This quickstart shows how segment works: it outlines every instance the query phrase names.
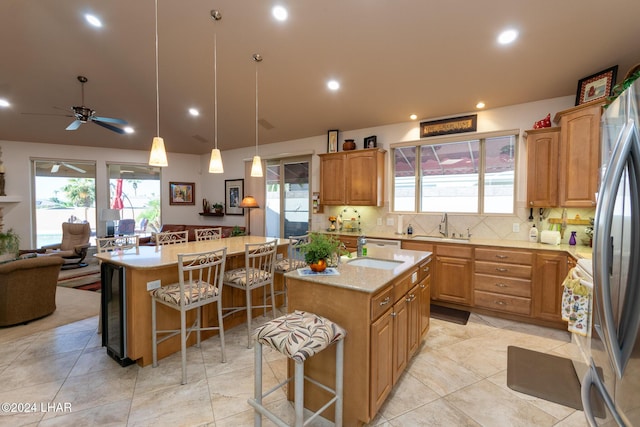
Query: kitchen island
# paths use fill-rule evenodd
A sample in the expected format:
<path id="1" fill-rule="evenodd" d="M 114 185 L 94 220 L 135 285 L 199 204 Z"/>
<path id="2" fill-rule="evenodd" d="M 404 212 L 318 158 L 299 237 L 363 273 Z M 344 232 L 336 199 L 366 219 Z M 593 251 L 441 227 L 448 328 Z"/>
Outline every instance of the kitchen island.
<path id="1" fill-rule="evenodd" d="M 430 281 L 431 252 L 384 247 L 370 247 L 366 261 L 356 258 L 365 265 L 357 266 L 356 261 L 344 258 L 337 269 L 339 275 L 321 275 L 303 276 L 296 270 L 285 275 L 288 290 L 289 312 L 296 310 L 308 311 L 330 319 L 346 329 L 344 364 L 344 411 L 343 418 L 345 426 L 361 425 L 372 420 L 391 391 L 410 359 L 416 352 L 429 327 Z M 332 347 L 305 361 L 305 375 L 331 387 L 335 387 L 335 352 Z M 317 411 L 328 399 L 328 393 L 308 382 L 305 386 L 305 407 Z M 329 407 L 322 416 L 333 420 L 333 407 Z M 293 389 L 289 387 L 289 399 L 293 400 Z M 293 364 L 289 361 L 289 373 L 293 371 Z"/>
<path id="2" fill-rule="evenodd" d="M 177 259 L 179 253 L 192 253 L 227 248 L 226 270 L 244 266 L 245 258 L 245 244 L 262 243 L 277 240 L 278 252 L 286 255 L 288 240 L 256 236 L 237 236 L 218 240 L 194 242 L 162 246 L 142 246 L 136 249 L 95 254 L 100 261 L 122 269 L 125 286 L 123 296 L 124 325 L 126 357 L 142 366 L 152 364 L 151 307 L 151 301 L 148 288 L 154 281 L 160 281 L 161 285 L 167 285 L 178 281 Z M 157 311 L 158 329 L 180 329 L 180 312 L 160 304 Z M 246 301 L 245 291 L 224 286 L 222 298 L 223 307 L 242 306 Z M 179 335 L 162 342 L 158 348 L 158 357 L 163 358 L 180 350 Z M 217 313 L 215 305 L 202 306 L 202 326 L 217 326 Z M 224 328 L 229 329 L 246 321 L 246 313 L 242 312 L 225 317 Z M 254 290 L 253 300 L 256 305 L 262 304 L 262 290 Z M 281 275 L 276 275 L 274 282 L 275 289 L 282 289 L 283 284 Z M 205 339 L 217 333 L 217 331 L 203 331 L 201 336 Z M 188 312 L 187 323 L 194 321 L 195 310 Z M 106 296 L 103 300 L 103 315 L 111 316 L 105 305 Z M 189 338 L 188 345 L 195 344 L 195 333 Z M 102 277 L 104 290 L 106 277 Z M 107 319 L 106 325 L 115 319 Z"/>

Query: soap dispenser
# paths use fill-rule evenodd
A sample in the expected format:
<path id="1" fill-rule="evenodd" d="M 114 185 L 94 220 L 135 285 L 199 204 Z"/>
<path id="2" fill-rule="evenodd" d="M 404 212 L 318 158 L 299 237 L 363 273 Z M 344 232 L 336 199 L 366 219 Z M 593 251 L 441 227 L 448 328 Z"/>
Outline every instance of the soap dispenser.
<path id="1" fill-rule="evenodd" d="M 533 224 L 529 232 L 529 241 L 533 243 L 537 243 L 538 239 L 538 230 L 535 225 L 536 224 Z"/>
<path id="2" fill-rule="evenodd" d="M 411 224 L 409 224 L 407 230 L 407 235 L 411 236 L 413 233 L 413 228 Z"/>

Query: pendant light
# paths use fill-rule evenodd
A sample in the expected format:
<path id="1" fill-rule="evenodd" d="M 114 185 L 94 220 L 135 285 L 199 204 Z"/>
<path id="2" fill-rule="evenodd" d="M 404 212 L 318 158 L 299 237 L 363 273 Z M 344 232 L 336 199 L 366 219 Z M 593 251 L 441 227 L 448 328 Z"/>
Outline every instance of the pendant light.
<path id="1" fill-rule="evenodd" d="M 163 138 L 159 137 L 159 87 L 158 54 L 158 0 L 155 0 L 155 62 L 156 84 L 156 135 L 153 139 L 151 151 L 149 159 L 149 165 L 152 166 L 166 167 L 168 164 Z"/>
<path id="2" fill-rule="evenodd" d="M 255 125 L 256 153 L 253 159 L 250 176 L 254 177 L 262 177 L 263 175 L 262 164 L 260 156 L 258 154 L 258 125 L 259 127 L 258 118 L 258 63 L 262 61 L 261 55 L 256 53 L 252 57 L 256 64 L 255 80 L 256 96 L 255 100 L 256 104 L 256 121 Z"/>
<path id="3" fill-rule="evenodd" d="M 214 149 L 212 149 L 209 167 L 209 173 L 223 173 L 224 170 L 222 162 L 221 153 L 217 146 L 218 138 L 218 123 L 217 80 L 217 36 L 214 32 L 214 89 L 215 93 L 214 98 L 214 125 L 215 129 L 214 144 Z M 218 21 L 222 19 L 221 13 L 217 10 L 211 10 L 211 16 L 214 21 Z"/>

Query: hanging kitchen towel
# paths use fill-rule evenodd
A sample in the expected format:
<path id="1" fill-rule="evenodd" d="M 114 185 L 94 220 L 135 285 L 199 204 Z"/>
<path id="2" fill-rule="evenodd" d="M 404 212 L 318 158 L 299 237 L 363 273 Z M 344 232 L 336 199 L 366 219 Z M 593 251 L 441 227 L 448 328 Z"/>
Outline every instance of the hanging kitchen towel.
<path id="1" fill-rule="evenodd" d="M 590 327 L 589 323 L 590 313 L 589 314 L 591 292 L 588 287 L 579 282 L 573 289 L 573 298 L 571 312 L 569 316 L 568 329 L 571 333 L 576 333 L 582 336 L 587 336 Z"/>
<path id="2" fill-rule="evenodd" d="M 573 279 L 574 268 L 572 268 L 566 277 L 563 282 L 562 312 L 562 320 L 569 322 L 573 304 L 573 290 L 576 285 L 580 283 L 579 279 Z"/>

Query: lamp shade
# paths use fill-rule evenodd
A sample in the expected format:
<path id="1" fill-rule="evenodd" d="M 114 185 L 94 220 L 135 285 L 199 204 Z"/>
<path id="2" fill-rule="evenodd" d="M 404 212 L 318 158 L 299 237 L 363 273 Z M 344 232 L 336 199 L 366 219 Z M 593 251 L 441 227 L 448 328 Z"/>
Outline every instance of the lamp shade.
<path id="1" fill-rule="evenodd" d="M 168 166 L 168 163 L 163 138 L 159 137 L 154 137 L 150 154 L 149 165 L 154 166 L 164 167 Z"/>
<path id="2" fill-rule="evenodd" d="M 224 170 L 221 157 L 221 153 L 219 149 L 215 148 L 211 150 L 211 155 L 209 167 L 209 173 L 222 173 L 225 171 Z"/>
<path id="3" fill-rule="evenodd" d="M 239 207 L 244 208 L 257 208 L 261 207 L 258 204 L 257 200 L 252 196 L 248 196 L 244 197 L 239 205 Z"/>
<path id="4" fill-rule="evenodd" d="M 253 159 L 250 176 L 255 177 L 262 177 L 263 175 L 262 164 L 260 156 L 256 155 Z"/>
<path id="5" fill-rule="evenodd" d="M 120 220 L 120 210 L 116 209 L 102 209 L 100 215 L 100 220 L 105 221 L 116 221 Z"/>

